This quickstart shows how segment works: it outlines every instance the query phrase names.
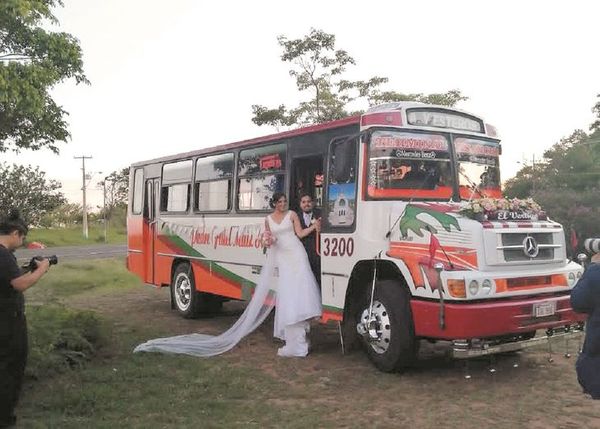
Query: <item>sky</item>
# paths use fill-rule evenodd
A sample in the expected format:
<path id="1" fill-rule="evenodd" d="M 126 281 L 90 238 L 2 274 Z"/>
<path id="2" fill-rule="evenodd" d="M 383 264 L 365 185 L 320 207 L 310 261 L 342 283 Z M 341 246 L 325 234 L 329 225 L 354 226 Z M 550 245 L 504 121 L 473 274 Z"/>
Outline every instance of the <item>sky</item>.
<path id="1" fill-rule="evenodd" d="M 503 181 L 515 174 L 523 163 L 539 160 L 546 149 L 578 128 L 586 130 L 594 118 L 591 110 L 600 91 L 600 44 L 597 33 L 600 2 L 594 1 L 404 1 L 280 1 L 104 0 L 64 0 L 64 7 L 55 11 L 61 25 L 52 30 L 65 31 L 79 39 L 83 50 L 84 70 L 92 85 L 86 86 L 67 81 L 54 88 L 53 97 L 69 114 L 67 119 L 72 137 L 68 143 L 60 145 L 60 156 L 44 151 L 0 155 L 2 160 L 38 166 L 51 178 L 61 181 L 66 197 L 81 204 L 81 161 L 73 158 L 82 155 L 94 157 L 86 161 L 86 169 L 91 175 L 88 188 L 88 204 L 95 206 L 102 204 L 102 193 L 95 184 L 105 176 L 139 161 L 274 133 L 275 129 L 252 124 L 252 104 L 296 106 L 303 99 L 288 72 L 290 65 L 281 61 L 277 35 L 301 39 L 312 27 L 336 35 L 336 48 L 348 51 L 358 63 L 346 71 L 348 79 L 367 79 L 376 75 L 390 78 L 385 88 L 406 93 L 430 93 L 458 89 L 470 99 L 456 106 L 479 116 L 495 126 L 502 136 L 503 154 L 500 162 Z"/>

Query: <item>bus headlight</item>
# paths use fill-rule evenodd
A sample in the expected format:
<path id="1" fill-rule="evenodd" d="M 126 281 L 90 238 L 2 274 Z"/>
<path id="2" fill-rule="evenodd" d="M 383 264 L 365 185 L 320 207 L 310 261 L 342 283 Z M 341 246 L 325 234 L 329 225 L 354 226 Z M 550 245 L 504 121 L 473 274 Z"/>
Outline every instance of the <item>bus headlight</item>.
<path id="1" fill-rule="evenodd" d="M 568 282 L 569 286 L 571 286 L 575 283 L 576 279 L 576 274 L 573 272 L 569 272 L 568 277 Z"/>
<path id="2" fill-rule="evenodd" d="M 468 287 L 469 293 L 472 296 L 474 296 L 478 294 L 479 290 L 479 284 L 477 280 L 471 280 Z"/>
<path id="3" fill-rule="evenodd" d="M 466 298 L 465 279 L 448 279 L 447 284 L 450 293 L 453 297 L 462 298 Z"/>
<path id="4" fill-rule="evenodd" d="M 488 295 L 492 292 L 493 288 L 493 284 L 492 280 L 488 279 L 484 279 L 482 283 L 482 290 L 484 294 Z"/>
<path id="5" fill-rule="evenodd" d="M 581 271 L 577 271 L 576 278 L 577 276 L 577 279 L 581 278 L 582 274 L 582 273 Z"/>

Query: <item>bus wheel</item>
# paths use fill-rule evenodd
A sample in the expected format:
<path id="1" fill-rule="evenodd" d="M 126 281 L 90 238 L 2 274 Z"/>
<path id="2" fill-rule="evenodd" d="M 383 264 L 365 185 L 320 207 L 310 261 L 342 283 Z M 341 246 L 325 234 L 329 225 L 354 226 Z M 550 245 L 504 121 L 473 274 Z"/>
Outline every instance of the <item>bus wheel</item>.
<path id="1" fill-rule="evenodd" d="M 192 269 L 188 263 L 181 263 L 176 267 L 171 284 L 171 290 L 172 308 L 176 308 L 180 315 L 185 318 L 195 318 L 204 315 L 210 316 L 221 311 L 223 302 L 221 297 L 210 293 L 198 292 L 195 287 L 195 283 Z"/>
<path id="2" fill-rule="evenodd" d="M 193 273 L 190 265 L 186 263 L 181 263 L 176 267 L 171 284 L 171 295 L 174 306 L 182 317 L 187 318 L 194 318 L 199 315 L 200 299 L 200 294 L 196 291 Z"/>
<path id="3" fill-rule="evenodd" d="M 370 289 L 358 318 L 357 330 L 362 338 L 369 358 L 378 369 L 385 372 L 391 372 L 400 370 L 409 366 L 415 361 L 418 350 L 418 342 L 415 338 L 413 320 L 408 293 L 396 282 L 391 280 L 383 280 L 376 283 L 370 322 L 369 317 Z"/>

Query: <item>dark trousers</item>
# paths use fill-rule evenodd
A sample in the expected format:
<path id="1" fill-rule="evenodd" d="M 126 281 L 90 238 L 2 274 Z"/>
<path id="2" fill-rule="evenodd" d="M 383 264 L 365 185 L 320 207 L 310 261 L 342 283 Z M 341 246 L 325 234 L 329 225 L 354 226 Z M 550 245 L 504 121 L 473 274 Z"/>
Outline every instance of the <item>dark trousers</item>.
<path id="1" fill-rule="evenodd" d="M 18 402 L 23 382 L 28 350 L 28 341 L 26 320 L 24 316 L 17 317 L 12 317 L 8 318 L 0 317 L 0 427 L 12 425 L 16 420 L 14 413 L 15 408 Z"/>
<path id="2" fill-rule="evenodd" d="M 576 369 L 578 381 L 584 392 L 592 396 L 593 399 L 600 399 L 600 356 L 591 356 L 585 352 L 584 352 L 579 355 L 576 364 Z"/>

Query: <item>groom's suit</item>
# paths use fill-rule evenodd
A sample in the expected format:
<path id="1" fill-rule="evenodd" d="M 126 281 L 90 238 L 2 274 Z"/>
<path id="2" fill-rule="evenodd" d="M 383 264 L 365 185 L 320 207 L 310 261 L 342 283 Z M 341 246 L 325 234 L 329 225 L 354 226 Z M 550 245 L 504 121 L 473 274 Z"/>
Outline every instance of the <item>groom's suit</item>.
<path id="1" fill-rule="evenodd" d="M 303 238 L 301 240 L 306 250 L 312 271 L 319 285 L 321 282 L 321 264 L 320 257 L 316 252 L 316 239 L 317 233 L 315 231 Z M 314 209 L 309 217 L 301 209 L 297 212 L 301 225 L 303 229 L 308 228 L 311 224 L 311 220 L 315 220 L 321 217 L 321 214 L 319 210 Z"/>

